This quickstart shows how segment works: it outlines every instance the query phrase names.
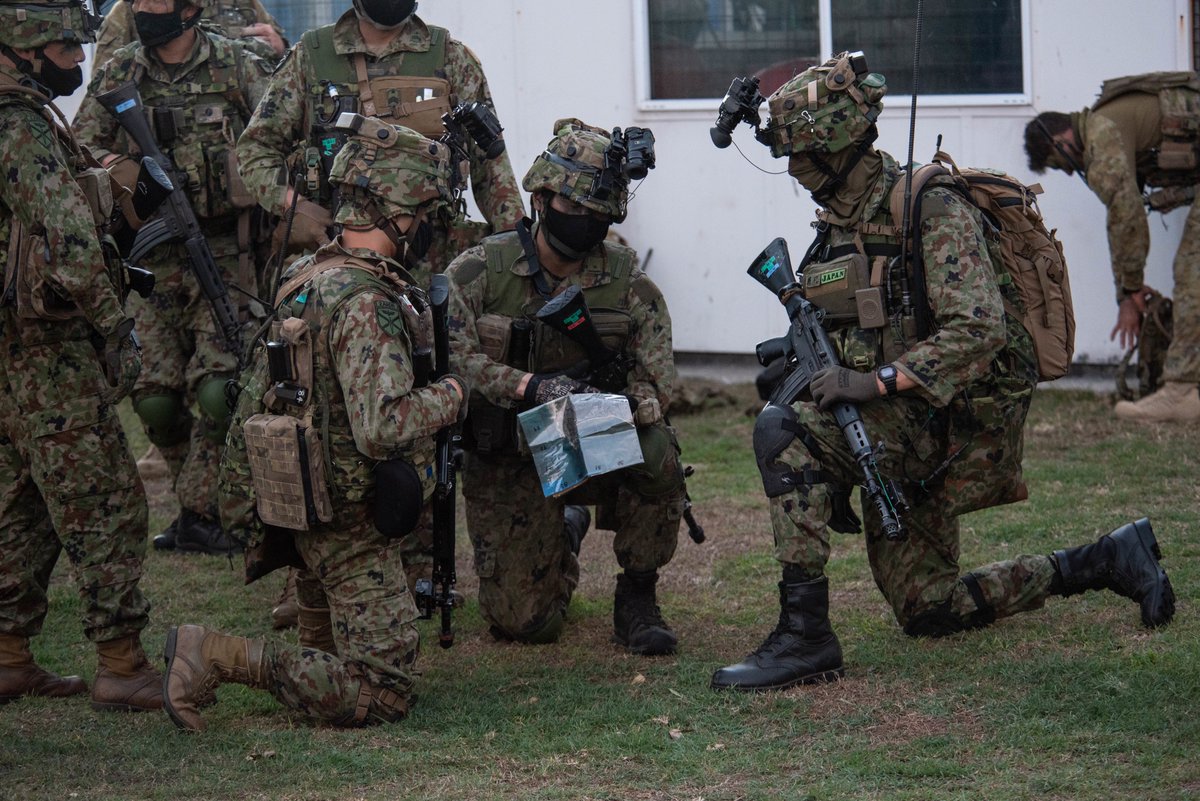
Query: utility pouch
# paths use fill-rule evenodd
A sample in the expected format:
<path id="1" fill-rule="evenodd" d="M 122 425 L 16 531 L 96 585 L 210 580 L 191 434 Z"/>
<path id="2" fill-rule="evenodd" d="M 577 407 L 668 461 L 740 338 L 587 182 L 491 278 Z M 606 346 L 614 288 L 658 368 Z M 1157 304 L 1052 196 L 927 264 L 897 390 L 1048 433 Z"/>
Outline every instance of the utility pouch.
<path id="1" fill-rule="evenodd" d="M 498 363 L 505 363 L 509 352 L 511 334 L 513 322 L 511 318 L 489 312 L 479 317 L 475 323 L 482 352 L 491 360 Z"/>
<path id="2" fill-rule="evenodd" d="M 313 346 L 309 327 L 301 317 L 272 322 L 270 339 L 267 346 L 271 385 L 263 399 L 264 404 L 273 411 L 283 411 L 283 404 L 304 408 L 310 403 L 313 384 Z"/>
<path id="3" fill-rule="evenodd" d="M 1164 213 L 1191 204 L 1195 198 L 1195 186 L 1171 186 L 1155 189 L 1146 195 L 1146 202 L 1151 210 Z"/>
<path id="4" fill-rule="evenodd" d="M 530 371 L 536 373 L 570 369 L 588 357 L 585 350 L 565 335 L 542 323 L 534 325 Z M 603 344 L 612 351 L 623 351 L 632 329 L 632 318 L 626 313 L 617 309 L 591 309 L 593 325 Z"/>
<path id="5" fill-rule="evenodd" d="M 44 235 L 31 233 L 20 221 L 12 219 L 8 253 L 5 271 L 4 296 L 6 304 L 10 300 L 15 303 L 18 318 L 48 321 L 60 321 L 81 317 L 82 313 L 70 298 L 63 296 L 45 278 L 51 265 L 52 255 Z"/>
<path id="6" fill-rule="evenodd" d="M 1159 148 L 1157 158 L 1157 164 L 1160 169 L 1172 171 L 1188 171 L 1195 170 L 1198 165 L 1196 143 L 1192 140 L 1183 141 L 1164 138 Z"/>
<path id="7" fill-rule="evenodd" d="M 227 198 L 230 204 L 237 210 L 252 208 L 258 204 L 247 189 L 238 169 L 236 151 L 232 148 L 225 150 L 225 167 L 224 172 Z"/>
<path id="8" fill-rule="evenodd" d="M 111 218 L 114 206 L 112 179 L 107 171 L 99 166 L 85 169 L 76 173 L 75 180 L 85 197 L 92 214 L 94 226 L 99 228 L 107 224 Z"/>
<path id="9" fill-rule="evenodd" d="M 828 262 L 808 265 L 803 274 L 803 291 L 806 298 L 825 313 L 825 319 L 833 325 L 859 320 L 858 290 L 871 289 L 869 261 L 865 254 L 850 253 Z"/>
<path id="10" fill-rule="evenodd" d="M 306 420 L 285 415 L 257 414 L 247 419 L 243 427 L 250 469 L 255 490 L 258 515 L 264 524 L 299 531 L 306 531 L 316 524 L 332 522 L 333 516 L 332 506 L 325 476 L 323 449 L 315 428 Z"/>
<path id="11" fill-rule="evenodd" d="M 482 454 L 512 454 L 520 452 L 516 411 L 490 403 L 479 392 L 472 392 L 469 401 L 470 412 L 465 420 L 462 445 L 464 449 Z"/>

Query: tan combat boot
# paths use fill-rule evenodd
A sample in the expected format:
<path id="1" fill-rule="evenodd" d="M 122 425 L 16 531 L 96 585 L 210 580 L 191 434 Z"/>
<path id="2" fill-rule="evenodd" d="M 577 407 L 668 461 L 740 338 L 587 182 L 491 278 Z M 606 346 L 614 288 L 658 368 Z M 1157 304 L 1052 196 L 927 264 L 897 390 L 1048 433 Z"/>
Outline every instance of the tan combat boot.
<path id="1" fill-rule="evenodd" d="M 1195 383 L 1179 382 L 1167 382 L 1157 391 L 1135 402 L 1125 401 L 1118 402 L 1115 408 L 1116 415 L 1121 419 L 1140 422 L 1200 421 L 1200 394 Z"/>
<path id="2" fill-rule="evenodd" d="M 36 664 L 30 651 L 28 638 L 16 635 L 0 634 L 0 705 L 24 696 L 65 697 L 87 692 L 86 682 L 79 676 L 62 677 L 45 670 Z"/>
<path id="3" fill-rule="evenodd" d="M 298 625 L 299 604 L 297 599 L 296 582 L 296 576 L 297 572 L 295 568 L 289 568 L 285 585 L 271 613 L 273 628 L 278 630 L 287 629 Z"/>
<path id="4" fill-rule="evenodd" d="M 299 642 L 302 647 L 315 649 L 334 655 L 338 654 L 333 634 L 333 629 L 330 611 L 330 607 L 308 607 L 300 605 L 298 609 L 298 619 L 297 619 Z"/>
<path id="5" fill-rule="evenodd" d="M 172 721 L 180 728 L 191 731 L 203 731 L 206 725 L 198 710 L 221 683 L 238 683 L 257 689 L 269 689 L 270 671 L 263 641 L 221 634 L 197 625 L 183 625 L 169 630 L 164 653 L 166 664 L 166 678 L 164 686 L 164 705 Z"/>
<path id="6" fill-rule="evenodd" d="M 137 634 L 97 643 L 97 652 L 99 664 L 91 695 L 91 706 L 97 710 L 128 711 L 154 711 L 162 708 L 162 675 L 152 667 L 146 657 Z"/>

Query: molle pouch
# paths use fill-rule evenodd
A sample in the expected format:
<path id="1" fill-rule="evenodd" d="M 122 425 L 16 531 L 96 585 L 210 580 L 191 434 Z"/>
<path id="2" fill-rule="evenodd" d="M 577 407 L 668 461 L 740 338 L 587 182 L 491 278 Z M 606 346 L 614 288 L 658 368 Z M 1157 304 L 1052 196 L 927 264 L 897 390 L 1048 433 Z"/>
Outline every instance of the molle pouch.
<path id="1" fill-rule="evenodd" d="M 75 180 L 85 197 L 92 214 L 93 225 L 99 228 L 107 224 L 111 218 L 114 207 L 113 180 L 105 169 L 100 167 L 91 167 L 76 173 Z"/>
<path id="2" fill-rule="evenodd" d="M 470 410 L 464 425 L 463 436 L 463 446 L 465 450 L 486 454 L 512 454 L 521 452 L 518 440 L 518 424 L 515 410 L 490 403 L 478 392 L 472 391 L 468 401 Z"/>
<path id="3" fill-rule="evenodd" d="M 588 357 L 586 351 L 572 340 L 543 323 L 536 323 L 533 332 L 531 372 L 548 372 L 570 369 Z M 593 308 L 591 314 L 593 325 L 603 344 L 611 350 L 622 350 L 632 331 L 632 318 L 625 312 L 613 309 Z"/>
<path id="4" fill-rule="evenodd" d="M 859 319 L 858 291 L 871 289 L 870 280 L 869 260 L 864 254 L 851 253 L 827 262 L 809 265 L 803 272 L 803 291 L 806 298 L 824 312 L 830 328 Z"/>
<path id="5" fill-rule="evenodd" d="M 302 318 L 293 317 L 282 321 L 276 321 L 271 324 L 270 339 L 267 346 L 269 363 L 271 368 L 271 385 L 263 398 L 264 405 L 275 411 L 282 411 L 285 404 L 303 408 L 308 406 L 311 399 L 314 382 L 313 349 L 310 329 Z M 276 378 L 289 375 L 290 379 Z"/>
<path id="6" fill-rule="evenodd" d="M 414 130 L 426 137 L 435 139 L 444 133 L 443 116 L 451 111 L 449 83 L 445 80 L 431 77 L 415 76 L 388 76 L 370 78 L 370 90 L 376 110 L 376 117 L 390 117 L 392 121 Z"/>
<path id="7" fill-rule="evenodd" d="M 4 298 L 11 297 L 15 302 L 18 317 L 32 320 L 57 321 L 73 319 L 83 315 L 71 299 L 62 295 L 45 279 L 50 271 L 52 255 L 44 235 L 31 233 L 27 227 L 13 219 L 5 275 Z"/>
<path id="8" fill-rule="evenodd" d="M 258 515 L 264 524 L 299 531 L 308 531 L 312 526 L 333 521 L 333 514 L 329 491 L 325 478 L 325 461 L 320 439 L 309 421 L 285 415 L 257 414 L 247 419 L 243 426 L 246 448 L 255 491 Z"/>
<path id="9" fill-rule="evenodd" d="M 225 159 L 224 170 L 226 197 L 231 206 L 237 210 L 252 208 L 258 204 L 247 189 L 240 175 L 235 148 L 230 148 L 225 151 Z"/>
<path id="10" fill-rule="evenodd" d="M 1195 170 L 1198 165 L 1196 143 L 1190 140 L 1183 141 L 1164 138 L 1159 148 L 1157 158 L 1157 164 L 1160 169 L 1172 171 L 1188 171 Z"/>
<path id="11" fill-rule="evenodd" d="M 596 330 L 605 346 L 612 350 L 617 351 L 623 350 L 632 330 L 632 319 L 627 313 L 615 310 L 599 308 L 592 311 L 593 324 Z"/>
<path id="12" fill-rule="evenodd" d="M 479 317 L 476 322 L 476 328 L 482 352 L 491 360 L 498 363 L 506 363 L 509 351 L 513 319 L 508 317 L 492 313 L 488 313 Z"/>

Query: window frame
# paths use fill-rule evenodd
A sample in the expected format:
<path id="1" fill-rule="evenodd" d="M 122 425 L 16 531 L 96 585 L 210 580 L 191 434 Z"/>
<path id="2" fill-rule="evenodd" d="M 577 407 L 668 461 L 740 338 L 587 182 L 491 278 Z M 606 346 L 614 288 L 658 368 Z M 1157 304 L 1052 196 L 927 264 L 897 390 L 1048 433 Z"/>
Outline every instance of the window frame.
<path id="1" fill-rule="evenodd" d="M 633 0 L 633 28 L 636 47 L 634 56 L 637 108 L 644 112 L 669 111 L 715 111 L 723 96 L 710 98 L 651 99 L 649 20 L 649 0 Z M 919 94 L 919 105 L 931 107 L 1001 107 L 1028 106 L 1032 104 L 1032 45 L 1031 0 L 1019 0 L 1021 19 L 1022 92 L 1016 93 L 990 94 L 937 95 Z M 831 54 L 833 37 L 832 26 L 832 5 L 835 0 L 817 0 L 820 49 L 822 53 Z"/>

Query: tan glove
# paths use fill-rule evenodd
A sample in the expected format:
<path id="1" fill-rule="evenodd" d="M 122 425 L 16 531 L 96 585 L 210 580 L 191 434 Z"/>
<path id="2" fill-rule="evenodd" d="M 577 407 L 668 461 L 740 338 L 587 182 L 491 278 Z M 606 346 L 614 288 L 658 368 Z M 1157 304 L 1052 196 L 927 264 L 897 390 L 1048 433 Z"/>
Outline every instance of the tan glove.
<path id="1" fill-rule="evenodd" d="M 333 225 L 333 217 L 327 209 L 305 198 L 300 198 L 296 205 L 287 246 L 290 253 L 305 250 L 314 250 L 328 243 L 330 238 L 328 229 Z M 275 235 L 278 241 L 274 242 L 276 252 L 283 246 L 283 239 L 288 227 L 288 219 L 285 215 L 276 228 Z"/>

